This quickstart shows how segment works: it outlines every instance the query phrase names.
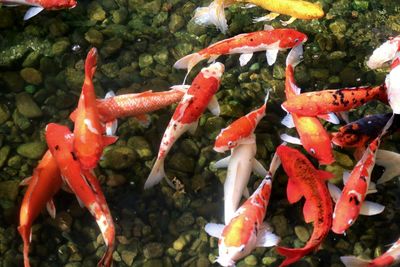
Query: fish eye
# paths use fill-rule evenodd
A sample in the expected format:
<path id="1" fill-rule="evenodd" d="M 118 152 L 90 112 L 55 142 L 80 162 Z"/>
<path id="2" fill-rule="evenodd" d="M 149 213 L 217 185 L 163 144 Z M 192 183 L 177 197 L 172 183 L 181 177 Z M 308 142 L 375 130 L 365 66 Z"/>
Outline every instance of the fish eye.
<path id="1" fill-rule="evenodd" d="M 316 153 L 315 150 L 316 149 L 310 148 L 310 152 L 311 154 L 315 154 Z"/>
<path id="2" fill-rule="evenodd" d="M 297 38 L 293 41 L 295 41 L 295 43 L 299 42 L 299 38 Z"/>
<path id="3" fill-rule="evenodd" d="M 231 141 L 229 141 L 228 144 L 229 147 L 231 147 L 235 145 L 235 142 Z"/>

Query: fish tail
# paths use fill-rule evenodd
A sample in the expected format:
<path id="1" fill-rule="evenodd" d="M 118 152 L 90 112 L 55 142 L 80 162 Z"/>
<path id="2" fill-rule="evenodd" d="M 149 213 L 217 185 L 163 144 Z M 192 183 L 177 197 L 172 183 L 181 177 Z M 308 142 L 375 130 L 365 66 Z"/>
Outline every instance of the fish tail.
<path id="1" fill-rule="evenodd" d="M 93 78 L 96 69 L 97 63 L 97 50 L 94 46 L 88 53 L 86 58 L 85 65 L 85 76 L 91 79 Z"/>
<path id="2" fill-rule="evenodd" d="M 18 228 L 18 232 L 19 232 L 23 240 L 23 251 L 24 263 L 24 267 L 30 267 L 29 256 L 29 249 L 31 232 L 29 228 L 26 226 L 19 226 Z"/>
<path id="3" fill-rule="evenodd" d="M 195 12 L 194 19 L 197 24 L 204 25 L 209 25 L 213 24 L 214 25 L 224 34 L 225 34 L 228 28 L 227 21 L 225 16 L 224 7 L 224 1 L 219 1 L 215 0 L 207 7 L 203 7 L 197 8 Z"/>
<path id="4" fill-rule="evenodd" d="M 302 258 L 309 253 L 314 249 L 310 247 L 310 248 L 305 247 L 300 249 L 292 248 L 281 247 L 277 247 L 277 252 L 281 255 L 286 257 L 286 258 L 280 265 L 280 267 L 288 266 L 293 263 L 296 262 Z"/>
<path id="5" fill-rule="evenodd" d="M 340 258 L 343 264 L 347 267 L 368 267 L 371 262 L 371 260 L 367 260 L 361 259 L 357 257 L 353 256 L 342 256 Z"/>
<path id="6" fill-rule="evenodd" d="M 156 163 L 155 163 L 151 172 L 145 183 L 144 188 L 144 189 L 148 189 L 159 183 L 166 175 L 165 176 L 164 165 L 164 158 L 157 158 Z"/>
<path id="7" fill-rule="evenodd" d="M 100 267 L 107 267 L 111 266 L 113 253 L 115 244 L 114 242 L 115 236 L 115 229 L 113 224 L 112 221 L 108 225 L 106 230 L 103 234 L 103 236 L 105 243 L 107 247 L 105 252 L 103 256 L 100 261 L 99 261 L 97 266 Z"/>
<path id="8" fill-rule="evenodd" d="M 302 43 L 292 48 L 287 57 L 286 62 L 286 66 L 287 66 L 291 65 L 293 68 L 297 65 L 302 61 L 303 49 Z"/>
<path id="9" fill-rule="evenodd" d="M 389 181 L 395 177 L 400 174 L 399 168 L 398 167 L 400 164 L 400 154 L 391 151 L 383 150 L 382 151 L 381 149 L 377 151 L 376 160 L 376 164 L 384 167 L 386 169 L 385 170 L 382 176 L 377 180 L 377 184 L 381 184 L 386 182 Z"/>

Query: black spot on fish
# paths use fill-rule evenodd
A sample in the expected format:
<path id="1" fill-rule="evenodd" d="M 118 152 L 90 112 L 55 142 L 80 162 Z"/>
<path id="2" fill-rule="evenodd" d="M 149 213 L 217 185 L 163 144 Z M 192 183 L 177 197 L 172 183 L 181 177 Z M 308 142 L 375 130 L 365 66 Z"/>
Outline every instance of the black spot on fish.
<path id="1" fill-rule="evenodd" d="M 365 182 L 367 182 L 367 180 L 365 176 L 363 175 L 362 174 L 359 178 L 363 180 Z"/>
<path id="2" fill-rule="evenodd" d="M 352 100 L 353 105 L 354 103 L 355 105 L 358 101 L 354 98 Z"/>
<path id="3" fill-rule="evenodd" d="M 58 151 L 59 150 L 59 146 L 57 144 L 55 147 L 56 148 L 54 149 Z"/>
<path id="4" fill-rule="evenodd" d="M 361 104 L 365 104 L 366 103 L 365 99 L 361 99 L 360 102 Z"/>
<path id="5" fill-rule="evenodd" d="M 349 199 L 349 201 L 350 203 L 354 201 L 355 205 L 357 205 L 357 207 L 360 203 L 357 197 L 355 196 L 351 196 Z"/>
<path id="6" fill-rule="evenodd" d="M 70 152 L 73 159 L 75 162 L 77 159 L 77 158 L 74 152 L 70 151 L 72 152 Z"/>

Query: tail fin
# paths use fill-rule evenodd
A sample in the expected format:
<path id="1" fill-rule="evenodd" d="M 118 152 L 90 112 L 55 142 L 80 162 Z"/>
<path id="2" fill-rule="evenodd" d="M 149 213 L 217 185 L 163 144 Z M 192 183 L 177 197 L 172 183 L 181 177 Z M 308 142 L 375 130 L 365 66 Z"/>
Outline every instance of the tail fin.
<path id="1" fill-rule="evenodd" d="M 286 62 L 286 66 L 290 66 L 289 65 L 293 66 L 293 68 L 299 64 L 302 60 L 303 50 L 303 45 L 301 44 L 292 48 L 287 57 Z"/>
<path id="2" fill-rule="evenodd" d="M 346 267 L 368 267 L 371 261 L 370 260 L 366 260 L 358 258 L 354 256 L 344 256 L 340 257 L 341 260 Z"/>
<path id="3" fill-rule="evenodd" d="M 224 34 L 225 34 L 228 28 L 227 21 L 225 17 L 224 6 L 224 1 L 219 1 L 215 0 L 207 7 L 205 7 L 197 8 L 195 12 L 194 19 L 197 24 L 204 25 L 209 25 L 213 24 L 214 25 Z"/>
<path id="4" fill-rule="evenodd" d="M 286 258 L 280 265 L 280 267 L 288 266 L 293 263 L 296 262 L 302 258 L 306 255 L 310 253 L 313 250 L 310 248 L 303 248 L 299 249 L 293 248 L 294 249 L 282 247 L 277 247 L 277 252 L 281 255 L 286 257 Z"/>
<path id="5" fill-rule="evenodd" d="M 99 261 L 97 266 L 100 267 L 110 267 L 112 263 L 112 257 L 114 250 L 115 244 L 114 239 L 115 241 L 115 230 L 113 222 L 111 220 L 111 223 L 108 223 L 107 228 L 102 234 L 103 234 L 103 238 L 105 242 L 106 246 L 106 250 L 103 256 L 100 261 Z"/>
<path id="6" fill-rule="evenodd" d="M 392 179 L 400 174 L 399 163 L 400 165 L 400 154 L 393 152 L 379 149 L 377 153 L 376 160 L 376 164 L 384 167 L 385 171 L 381 177 L 377 180 L 377 184 L 381 184 L 391 180 Z"/>
<path id="7" fill-rule="evenodd" d="M 150 174 L 145 183 L 144 188 L 144 189 L 148 189 L 159 183 L 166 175 L 165 176 L 164 165 L 164 158 L 161 159 L 157 158 L 157 159 Z"/>
<path id="8" fill-rule="evenodd" d="M 93 77 L 96 69 L 97 63 L 97 49 L 93 47 L 88 53 L 86 58 L 85 65 L 85 76 L 90 78 L 91 80 Z"/>
<path id="9" fill-rule="evenodd" d="M 31 230 L 25 225 L 18 227 L 18 230 L 23 240 L 23 251 L 24 263 L 24 267 L 30 267 L 29 258 L 29 248 L 31 236 Z"/>
<path id="10" fill-rule="evenodd" d="M 281 161 L 279 157 L 276 152 L 275 152 L 272 159 L 270 164 L 269 171 L 271 173 L 271 177 L 274 177 L 276 171 L 279 167 L 281 165 Z"/>

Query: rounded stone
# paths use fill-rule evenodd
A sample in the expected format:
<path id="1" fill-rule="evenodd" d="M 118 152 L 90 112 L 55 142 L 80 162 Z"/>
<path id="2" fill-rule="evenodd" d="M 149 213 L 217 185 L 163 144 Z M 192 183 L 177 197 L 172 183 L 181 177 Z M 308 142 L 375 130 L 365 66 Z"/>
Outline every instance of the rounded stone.
<path id="1" fill-rule="evenodd" d="M 257 256 L 252 255 L 248 255 L 250 256 L 245 257 L 244 262 L 249 266 L 257 266 L 258 262 L 257 258 L 255 257 Z"/>
<path id="2" fill-rule="evenodd" d="M 28 118 L 34 118 L 41 117 L 43 114 L 41 110 L 32 97 L 29 93 L 23 92 L 18 94 L 17 94 L 15 99 L 17 108 L 20 114 Z"/>
<path id="3" fill-rule="evenodd" d="M 146 259 L 150 259 L 159 258 L 164 254 L 164 248 L 162 243 L 153 242 L 145 245 L 144 244 L 143 250 L 143 254 Z"/>
<path id="4" fill-rule="evenodd" d="M 296 235 L 300 241 L 305 242 L 307 242 L 310 237 L 310 234 L 308 230 L 303 226 L 295 226 L 294 230 Z"/>
<path id="5" fill-rule="evenodd" d="M 38 141 L 33 141 L 35 142 L 26 143 L 21 145 L 17 147 L 17 153 L 22 156 L 31 159 L 40 159 L 46 150 L 47 148 L 46 144 L 42 142 Z"/>
<path id="6" fill-rule="evenodd" d="M 21 77 L 25 80 L 25 82 L 36 85 L 40 85 L 42 82 L 43 81 L 41 72 L 33 68 L 28 67 L 21 70 L 20 73 Z"/>

